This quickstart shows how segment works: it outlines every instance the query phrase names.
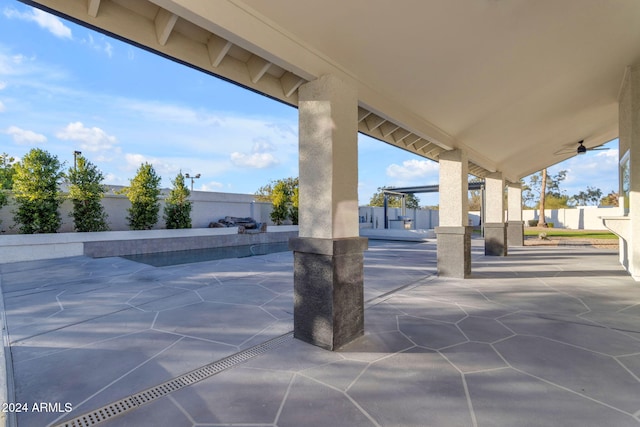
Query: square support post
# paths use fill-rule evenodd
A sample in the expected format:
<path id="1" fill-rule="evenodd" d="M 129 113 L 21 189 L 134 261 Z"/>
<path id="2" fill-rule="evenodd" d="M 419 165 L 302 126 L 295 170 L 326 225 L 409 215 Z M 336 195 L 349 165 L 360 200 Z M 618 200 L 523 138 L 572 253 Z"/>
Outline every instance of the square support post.
<path id="1" fill-rule="evenodd" d="M 622 264 L 636 281 L 640 281 L 640 63 L 628 68 L 619 99 L 619 151 L 620 161 L 625 163 L 626 172 L 625 176 L 621 176 L 621 184 L 620 193 L 624 198 L 619 199 L 625 204 L 625 212 L 627 217 L 623 221 L 629 224 L 624 226 L 618 221 L 618 225 L 611 229 L 617 233 L 621 239 L 620 252 Z"/>
<path id="2" fill-rule="evenodd" d="M 357 187 L 358 181 L 357 142 L 357 91 L 333 75 L 326 75 L 299 87 L 299 237 L 290 240 L 290 247 L 294 253 L 294 337 L 329 350 L 343 346 L 364 333 L 364 307 L 363 286 L 364 278 L 363 253 L 367 246 L 367 239 L 359 238 Z"/>
<path id="3" fill-rule="evenodd" d="M 440 168 L 439 174 L 440 198 L 440 205 L 439 216 L 440 226 L 435 228 L 437 236 L 437 271 L 439 276 L 448 277 L 465 278 L 471 275 L 471 229 L 468 225 L 468 162 L 466 153 L 461 150 L 454 150 L 441 153 L 439 158 Z"/>
<path id="4" fill-rule="evenodd" d="M 485 249 L 485 255 L 492 256 L 507 256 L 507 229 L 504 222 L 504 179 L 501 172 L 495 172 L 485 177 L 485 201 L 485 220 L 484 227 Z"/>
<path id="5" fill-rule="evenodd" d="M 522 187 L 520 183 L 513 183 L 509 182 L 507 186 L 508 215 L 507 220 L 507 242 L 508 246 L 516 247 L 517 246 L 524 246 L 524 222 L 522 219 Z"/>

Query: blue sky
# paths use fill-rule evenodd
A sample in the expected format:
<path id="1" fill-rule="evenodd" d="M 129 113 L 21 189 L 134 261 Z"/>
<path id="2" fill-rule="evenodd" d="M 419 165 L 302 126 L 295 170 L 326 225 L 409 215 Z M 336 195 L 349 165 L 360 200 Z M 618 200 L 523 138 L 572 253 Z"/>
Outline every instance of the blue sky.
<path id="1" fill-rule="evenodd" d="M 197 190 L 243 193 L 253 193 L 261 186 L 275 179 L 297 176 L 297 110 L 262 96 L 32 8 L 15 1 L 0 0 L 0 151 L 19 158 L 34 147 L 42 148 L 55 155 L 69 167 L 73 165 L 73 151 L 77 149 L 104 172 L 107 184 L 127 185 L 142 162 L 149 161 L 163 178 L 162 185 L 168 187 L 178 172 L 202 175 L 193 186 Z M 438 183 L 438 164 L 359 134 L 359 203 L 366 204 L 378 187 L 434 184 Z M 617 189 L 617 140 L 607 145 L 611 150 L 590 153 L 552 167 L 550 173 L 565 169 L 569 172 L 562 188 L 571 196 L 590 185 L 600 188 L 604 194 Z M 438 204 L 437 195 L 418 195 L 423 205 Z"/>

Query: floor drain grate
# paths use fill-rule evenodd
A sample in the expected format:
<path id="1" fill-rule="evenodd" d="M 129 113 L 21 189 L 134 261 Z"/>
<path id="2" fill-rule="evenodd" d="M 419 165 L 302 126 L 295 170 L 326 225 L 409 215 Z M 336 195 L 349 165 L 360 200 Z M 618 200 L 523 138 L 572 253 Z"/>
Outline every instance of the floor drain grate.
<path id="1" fill-rule="evenodd" d="M 275 338 L 192 371 L 161 384 L 117 401 L 98 409 L 57 425 L 56 427 L 89 427 L 129 411 L 185 387 L 203 380 L 279 346 L 293 339 L 293 331 L 284 335 Z"/>

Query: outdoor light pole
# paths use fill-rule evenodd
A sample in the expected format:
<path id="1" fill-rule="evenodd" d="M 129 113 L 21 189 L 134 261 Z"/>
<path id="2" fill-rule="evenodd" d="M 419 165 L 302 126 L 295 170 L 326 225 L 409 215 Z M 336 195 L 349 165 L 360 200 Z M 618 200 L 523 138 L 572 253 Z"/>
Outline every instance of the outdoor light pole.
<path id="1" fill-rule="evenodd" d="M 201 174 L 199 173 L 194 176 L 192 176 L 188 173 L 186 173 L 185 176 L 186 178 L 190 178 L 191 180 L 191 191 L 193 192 L 194 181 L 195 179 L 199 179 L 201 176 Z"/>
<path id="2" fill-rule="evenodd" d="M 75 150 L 73 154 L 74 154 L 74 171 L 77 171 L 77 156 L 82 154 L 82 152 L 80 151 Z"/>

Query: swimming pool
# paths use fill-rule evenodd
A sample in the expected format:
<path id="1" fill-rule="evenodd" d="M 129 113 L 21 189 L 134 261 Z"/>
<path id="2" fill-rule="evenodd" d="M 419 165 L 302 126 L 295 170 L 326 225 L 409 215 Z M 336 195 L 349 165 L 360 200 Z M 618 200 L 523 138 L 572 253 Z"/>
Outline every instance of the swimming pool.
<path id="1" fill-rule="evenodd" d="M 142 263 L 156 267 L 161 267 L 232 258 L 242 258 L 273 253 L 284 252 L 289 252 L 288 242 L 279 242 L 275 243 L 259 244 L 237 246 L 217 247 L 212 248 L 165 252 L 128 255 L 121 257 L 129 260 Z"/>

